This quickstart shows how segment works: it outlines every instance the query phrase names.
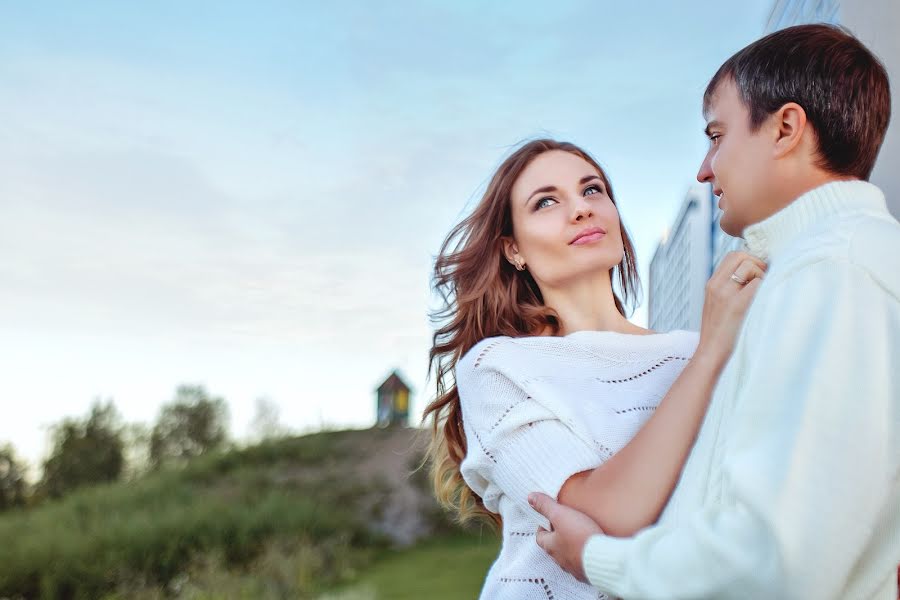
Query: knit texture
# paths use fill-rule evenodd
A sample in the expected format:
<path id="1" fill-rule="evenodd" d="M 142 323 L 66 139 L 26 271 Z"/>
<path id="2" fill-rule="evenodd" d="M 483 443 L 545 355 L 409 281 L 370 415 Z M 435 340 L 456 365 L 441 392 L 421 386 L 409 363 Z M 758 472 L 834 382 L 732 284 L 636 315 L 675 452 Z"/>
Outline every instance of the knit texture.
<path id="1" fill-rule="evenodd" d="M 536 543 L 536 528 L 550 524 L 527 504 L 527 495 L 538 490 L 555 498 L 565 481 L 576 473 L 597 467 L 630 441 L 658 405 L 693 354 L 698 341 L 697 333 L 682 331 L 650 335 L 634 335 L 597 331 L 579 331 L 563 337 L 497 337 L 483 340 L 462 357 L 456 368 L 456 381 L 459 391 L 468 452 L 460 468 L 465 481 L 484 501 L 486 508 L 503 517 L 503 536 L 501 552 L 488 574 L 481 597 L 493 600 L 565 600 L 606 598 L 597 589 L 578 581 L 560 569 Z"/>
<path id="2" fill-rule="evenodd" d="M 900 554 L 900 224 L 887 212 L 882 192 L 868 182 L 833 182 L 806 193 L 780 212 L 744 231 L 749 250 L 770 260 L 768 272 L 747 315 L 732 356 L 718 384 L 692 452 L 659 523 L 628 539 L 593 536 L 584 548 L 583 561 L 589 580 L 602 590 L 628 599 L 737 598 L 897 600 L 896 570 Z"/>

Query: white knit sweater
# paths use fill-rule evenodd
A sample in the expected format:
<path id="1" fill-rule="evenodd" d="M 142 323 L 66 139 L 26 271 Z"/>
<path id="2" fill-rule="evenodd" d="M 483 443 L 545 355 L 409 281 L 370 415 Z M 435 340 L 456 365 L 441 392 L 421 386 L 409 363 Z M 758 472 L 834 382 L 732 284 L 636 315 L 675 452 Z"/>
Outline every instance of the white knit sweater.
<path id="1" fill-rule="evenodd" d="M 563 337 L 496 337 L 481 341 L 463 356 L 455 368 L 468 450 L 460 470 L 465 481 L 484 501 L 486 507 L 503 518 L 503 537 L 501 553 L 489 572 L 480 597 L 492 600 L 565 600 L 606 598 L 595 589 L 562 571 L 535 542 L 536 527 L 549 524 L 527 504 L 527 494 L 539 490 L 555 498 L 564 482 L 573 474 L 596 467 L 629 442 L 661 400 L 693 354 L 699 338 L 696 333 L 682 331 L 651 335 L 633 335 L 596 331 L 578 331 Z"/>
<path id="2" fill-rule="evenodd" d="M 592 537 L 583 551 L 584 566 L 589 579 L 599 588 L 628 599 L 738 599 L 897 600 L 896 572 L 900 556 L 900 227 L 887 211 L 881 191 L 866 182 L 829 183 L 802 196 L 780 212 L 744 232 L 750 250 L 770 257 L 769 269 L 749 311 L 733 355 L 718 384 L 703 425 L 671 499 L 658 524 L 630 538 Z"/>

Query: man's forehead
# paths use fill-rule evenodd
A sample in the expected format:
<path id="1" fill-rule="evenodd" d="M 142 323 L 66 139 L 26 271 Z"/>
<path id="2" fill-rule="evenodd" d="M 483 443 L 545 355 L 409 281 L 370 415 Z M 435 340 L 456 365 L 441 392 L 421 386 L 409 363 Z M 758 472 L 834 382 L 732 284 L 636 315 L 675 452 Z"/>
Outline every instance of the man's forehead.
<path id="1" fill-rule="evenodd" d="M 732 78 L 726 78 L 718 83 L 709 96 L 708 96 L 703 108 L 703 116 L 708 123 L 714 121 L 721 121 L 726 107 L 732 100 L 737 98 L 737 90 Z"/>

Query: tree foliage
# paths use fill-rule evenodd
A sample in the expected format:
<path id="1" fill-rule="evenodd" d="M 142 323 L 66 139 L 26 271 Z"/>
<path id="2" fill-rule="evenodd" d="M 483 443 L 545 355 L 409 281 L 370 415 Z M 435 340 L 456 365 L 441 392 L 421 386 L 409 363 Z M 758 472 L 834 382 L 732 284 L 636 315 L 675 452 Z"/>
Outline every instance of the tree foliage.
<path id="1" fill-rule="evenodd" d="M 43 464 L 43 475 L 38 487 L 42 495 L 57 498 L 80 486 L 118 480 L 123 471 L 125 459 L 120 418 L 111 400 L 104 403 L 98 400 L 93 405 L 86 419 L 66 419 L 51 429 L 52 451 Z"/>
<path id="2" fill-rule="evenodd" d="M 25 505 L 27 494 L 27 484 L 25 478 L 25 467 L 17 458 L 11 444 L 0 445 L 0 512 Z"/>
<path id="3" fill-rule="evenodd" d="M 203 386 L 182 385 L 178 388 L 174 400 L 163 407 L 150 435 L 149 456 L 151 465 L 156 468 L 166 464 L 178 464 L 216 449 L 222 447 L 227 440 L 227 408 L 223 399 L 218 397 L 212 397 Z"/>
<path id="4" fill-rule="evenodd" d="M 255 413 L 249 427 L 249 441 L 253 443 L 259 443 L 263 441 L 276 439 L 288 435 L 290 431 L 280 423 L 280 410 L 278 406 L 274 401 L 267 397 L 260 397 L 256 399 L 255 409 Z"/>

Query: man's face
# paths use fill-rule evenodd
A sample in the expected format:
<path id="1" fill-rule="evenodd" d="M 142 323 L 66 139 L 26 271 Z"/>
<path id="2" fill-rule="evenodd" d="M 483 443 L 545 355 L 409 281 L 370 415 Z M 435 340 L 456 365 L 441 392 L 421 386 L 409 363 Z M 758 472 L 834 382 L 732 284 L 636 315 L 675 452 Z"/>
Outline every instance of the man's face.
<path id="1" fill-rule="evenodd" d="M 730 235 L 741 236 L 746 227 L 766 218 L 770 212 L 768 199 L 773 183 L 772 146 L 768 138 L 766 123 L 756 132 L 751 132 L 749 112 L 741 100 L 736 86 L 730 77 L 718 84 L 706 114 L 708 122 L 706 132 L 710 140 L 710 147 L 697 175 L 698 182 L 711 182 L 714 194 L 719 196 L 719 207 L 724 211 L 721 221 L 721 228 Z"/>

